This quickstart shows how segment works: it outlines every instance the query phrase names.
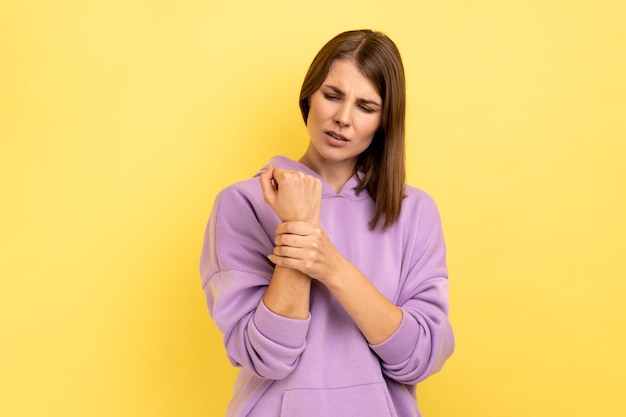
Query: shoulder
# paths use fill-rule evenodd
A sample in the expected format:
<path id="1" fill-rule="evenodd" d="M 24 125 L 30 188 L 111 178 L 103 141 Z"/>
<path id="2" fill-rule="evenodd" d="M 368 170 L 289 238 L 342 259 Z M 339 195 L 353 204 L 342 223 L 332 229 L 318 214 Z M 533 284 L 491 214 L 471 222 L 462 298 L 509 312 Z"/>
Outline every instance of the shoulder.
<path id="1" fill-rule="evenodd" d="M 406 250 L 412 262 L 426 261 L 429 257 L 438 261 L 430 261 L 432 269 L 436 267 L 442 277 L 446 274 L 445 267 L 445 256 L 446 250 L 440 213 L 433 197 L 427 192 L 419 188 L 407 186 L 401 212 L 400 225 Z"/>
<path id="2" fill-rule="evenodd" d="M 411 229 L 417 229 L 422 230 L 429 229 L 433 227 L 440 227 L 441 221 L 439 210 L 435 201 L 431 194 L 424 190 L 408 184 L 405 188 L 405 196 L 402 205 L 399 222 L 404 227 Z"/>
<path id="3" fill-rule="evenodd" d="M 259 180 L 257 177 L 247 179 L 238 181 L 229 185 L 228 185 L 221 190 L 218 195 L 231 195 L 235 194 L 240 195 L 250 195 L 248 196 L 262 195 Z"/>
<path id="4" fill-rule="evenodd" d="M 403 210 L 407 206 L 411 207 L 414 211 L 417 207 L 421 210 L 438 211 L 436 202 L 433 197 L 429 193 L 422 189 L 411 185 L 405 185 L 405 197 L 403 201 Z"/>
<path id="5" fill-rule="evenodd" d="M 268 237 L 272 235 L 279 223 L 279 219 L 269 206 L 265 203 L 258 178 L 252 178 L 247 180 L 237 182 L 226 187 L 219 192 L 214 202 L 211 214 L 211 222 L 214 226 L 216 234 L 221 241 L 236 242 L 235 246 L 242 247 L 259 238 L 262 242 L 270 241 Z"/>
<path id="6" fill-rule="evenodd" d="M 264 202 L 262 192 L 258 178 L 250 178 L 229 185 L 222 189 L 216 196 L 214 204 L 214 210 L 227 211 L 241 210 L 247 206 L 251 208 L 258 206 Z"/>

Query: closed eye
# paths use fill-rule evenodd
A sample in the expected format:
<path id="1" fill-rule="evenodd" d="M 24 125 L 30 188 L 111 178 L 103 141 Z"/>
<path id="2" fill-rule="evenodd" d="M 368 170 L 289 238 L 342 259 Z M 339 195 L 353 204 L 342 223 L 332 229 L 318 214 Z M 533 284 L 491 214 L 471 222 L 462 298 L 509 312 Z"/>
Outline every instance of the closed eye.
<path id="1" fill-rule="evenodd" d="M 363 105 L 359 105 L 359 108 L 366 113 L 374 113 L 375 111 L 375 110 Z"/>

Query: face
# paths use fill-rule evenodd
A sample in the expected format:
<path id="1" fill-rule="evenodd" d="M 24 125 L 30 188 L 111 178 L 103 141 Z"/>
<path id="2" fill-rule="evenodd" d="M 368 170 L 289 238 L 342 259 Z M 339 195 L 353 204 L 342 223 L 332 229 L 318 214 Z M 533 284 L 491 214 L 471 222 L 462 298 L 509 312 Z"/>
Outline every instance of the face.
<path id="1" fill-rule="evenodd" d="M 376 87 L 360 71 L 353 60 L 340 59 L 333 63 L 325 80 L 321 86 L 310 98 L 310 108 L 307 121 L 307 127 L 310 137 L 309 147 L 304 157 L 310 164 L 322 168 L 326 165 L 335 165 L 339 164 L 353 169 L 359 155 L 367 149 L 381 123 L 382 107 L 382 100 Z"/>

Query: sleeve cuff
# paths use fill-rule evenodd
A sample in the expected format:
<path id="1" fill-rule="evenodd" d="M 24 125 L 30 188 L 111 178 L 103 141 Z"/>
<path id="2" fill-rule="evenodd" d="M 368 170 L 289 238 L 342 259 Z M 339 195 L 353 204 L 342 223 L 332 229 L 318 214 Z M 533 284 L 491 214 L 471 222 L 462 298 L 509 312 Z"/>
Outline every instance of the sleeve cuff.
<path id="1" fill-rule="evenodd" d="M 385 362 L 389 364 L 399 364 L 409 359 L 417 344 L 419 332 L 415 327 L 419 327 L 419 324 L 408 314 L 402 309 L 403 314 L 401 322 L 397 329 L 391 336 L 381 343 L 374 345 L 370 345 L 370 348 Z"/>
<path id="2" fill-rule="evenodd" d="M 311 318 L 310 313 L 308 318 L 304 320 L 293 319 L 279 315 L 273 312 L 264 304 L 262 299 L 254 315 L 254 324 L 258 331 L 270 340 L 276 343 L 289 348 L 298 348 L 303 345 L 307 334 Z"/>

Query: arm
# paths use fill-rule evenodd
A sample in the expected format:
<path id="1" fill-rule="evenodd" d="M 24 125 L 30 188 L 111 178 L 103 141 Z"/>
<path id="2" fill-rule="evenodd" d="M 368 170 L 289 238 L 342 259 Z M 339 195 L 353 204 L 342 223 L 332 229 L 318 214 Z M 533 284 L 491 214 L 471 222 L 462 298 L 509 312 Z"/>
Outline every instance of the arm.
<path id="1" fill-rule="evenodd" d="M 282 379 L 297 366 L 300 355 L 305 348 L 309 319 L 296 320 L 281 316 L 270 310 L 262 301 L 275 269 L 265 256 L 273 247 L 273 230 L 278 221 L 275 215 L 265 204 L 258 189 L 246 185 L 227 188 L 216 198 L 205 235 L 200 266 L 203 286 L 210 314 L 223 335 L 224 344 L 229 359 L 234 366 L 241 366 L 263 379 Z"/>
<path id="2" fill-rule="evenodd" d="M 410 384 L 418 381 L 439 370 L 454 348 L 454 339 L 448 317 L 448 285 L 444 242 L 438 213 L 434 202 L 425 195 L 421 205 L 415 209 L 417 217 L 412 238 L 406 244 L 407 259 L 403 263 L 403 276 L 394 278 L 400 280 L 401 291 L 394 304 L 388 300 L 351 264 L 340 255 L 320 228 L 301 223 L 283 223 L 277 227 L 277 245 L 270 259 L 277 264 L 301 270 L 325 284 L 352 318 L 381 360 L 383 371 L 387 376 L 399 382 Z"/>
<path id="3" fill-rule="evenodd" d="M 287 171 L 271 167 L 259 177 L 265 201 L 282 221 L 296 221 L 300 220 L 312 224 L 319 224 L 321 201 L 321 184 L 320 180 L 300 172 Z M 296 319 L 306 319 L 309 314 L 309 305 L 311 281 L 308 275 L 298 270 L 277 265 L 269 285 L 263 299 L 268 308 L 279 315 Z"/>
<path id="4" fill-rule="evenodd" d="M 405 241 L 406 256 L 402 263 L 401 291 L 394 302 L 403 309 L 402 321 L 395 333 L 382 343 L 370 347 L 380 357 L 383 373 L 390 378 L 406 384 L 414 384 L 439 371 L 445 362 L 453 352 L 455 343 L 452 328 L 448 318 L 449 311 L 448 276 L 446 261 L 446 248 L 438 209 L 430 196 L 422 193 L 417 200 L 411 199 L 411 205 L 406 208 L 412 217 L 407 225 L 411 228 L 410 238 Z"/>
<path id="5" fill-rule="evenodd" d="M 331 242 L 323 229 L 318 226 L 303 222 L 287 222 L 279 225 L 276 231 L 276 247 L 270 256 L 270 260 L 280 266 L 297 269 L 323 283 L 351 317 L 369 343 L 376 344 L 386 340 L 401 324 L 402 310 L 382 295 L 356 267 L 340 254 Z"/>

